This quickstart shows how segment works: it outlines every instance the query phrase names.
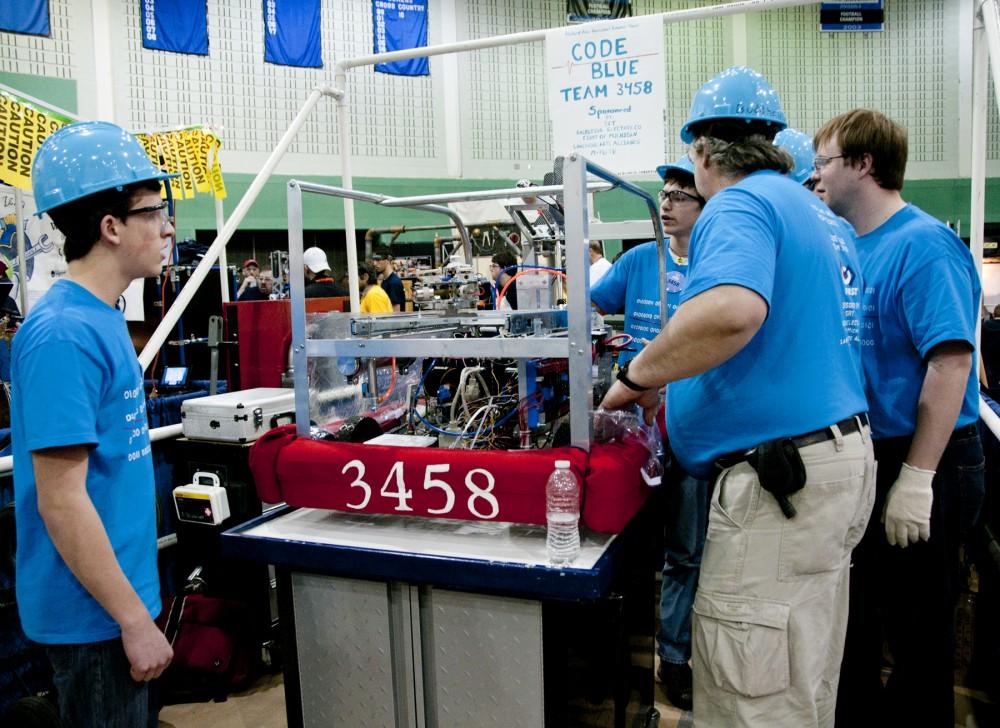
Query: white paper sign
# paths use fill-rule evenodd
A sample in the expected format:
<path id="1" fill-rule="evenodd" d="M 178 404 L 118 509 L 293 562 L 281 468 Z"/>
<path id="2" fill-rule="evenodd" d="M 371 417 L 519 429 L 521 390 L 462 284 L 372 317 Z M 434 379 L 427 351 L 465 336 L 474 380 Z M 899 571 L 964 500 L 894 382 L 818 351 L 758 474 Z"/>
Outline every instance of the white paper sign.
<path id="1" fill-rule="evenodd" d="M 656 166 L 663 163 L 664 150 L 665 86 L 662 21 L 657 15 L 575 26 L 551 31 L 546 37 L 550 109 L 553 128 L 553 148 L 556 156 L 577 152 L 617 174 L 654 174 Z"/>

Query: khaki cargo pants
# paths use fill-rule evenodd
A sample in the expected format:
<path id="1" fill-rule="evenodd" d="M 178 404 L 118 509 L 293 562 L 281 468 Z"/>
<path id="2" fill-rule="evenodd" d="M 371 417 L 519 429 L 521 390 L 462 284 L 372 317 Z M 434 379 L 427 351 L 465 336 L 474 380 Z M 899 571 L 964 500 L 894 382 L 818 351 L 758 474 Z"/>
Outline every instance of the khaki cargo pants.
<path id="1" fill-rule="evenodd" d="M 834 725 L 836 698 L 848 613 L 850 555 L 866 529 L 875 493 L 875 463 L 868 428 L 836 438 L 799 449 L 807 474 L 806 486 L 790 498 L 798 514 L 787 520 L 772 495 L 761 488 L 756 473 L 745 461 L 722 472 L 715 483 L 698 592 L 695 599 L 692 625 L 695 727 L 700 728 L 734 728 L 740 726 L 775 728 L 823 728 Z"/>

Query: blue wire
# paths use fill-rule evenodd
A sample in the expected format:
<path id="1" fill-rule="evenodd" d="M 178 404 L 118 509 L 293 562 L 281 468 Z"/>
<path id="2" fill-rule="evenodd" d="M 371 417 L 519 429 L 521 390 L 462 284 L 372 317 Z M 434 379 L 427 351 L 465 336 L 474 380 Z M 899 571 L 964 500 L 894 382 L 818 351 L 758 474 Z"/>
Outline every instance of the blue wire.
<path id="1" fill-rule="evenodd" d="M 476 434 L 472 432 L 452 432 L 439 428 L 428 421 L 414 409 L 410 412 L 417 417 L 425 426 L 434 431 L 451 436 L 458 437 L 472 437 Z M 486 432 L 492 432 L 498 427 L 503 424 L 519 411 L 517 406 L 495 423 Z M 478 434 L 483 434 L 483 431 Z"/>

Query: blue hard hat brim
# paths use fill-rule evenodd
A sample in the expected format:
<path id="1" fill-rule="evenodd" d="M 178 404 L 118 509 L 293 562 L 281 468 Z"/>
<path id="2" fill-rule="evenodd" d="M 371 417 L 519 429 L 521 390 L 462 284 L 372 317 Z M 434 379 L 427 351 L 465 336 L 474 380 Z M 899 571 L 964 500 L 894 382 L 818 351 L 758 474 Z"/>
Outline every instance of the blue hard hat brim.
<path id="1" fill-rule="evenodd" d="M 656 168 L 657 173 L 662 181 L 666 181 L 666 175 L 672 171 L 680 172 L 687 175 L 692 176 L 694 173 L 690 170 L 678 165 L 663 165 Z"/>
<path id="2" fill-rule="evenodd" d="M 130 182 L 129 184 L 97 191 L 68 196 L 65 200 L 56 205 L 50 205 L 37 208 L 34 214 L 37 218 L 50 210 L 89 196 L 108 189 L 122 189 L 126 186 L 129 186 L 149 181 L 164 181 L 175 178 L 180 177 L 181 173 L 169 173 L 161 172 L 159 174 Z"/>

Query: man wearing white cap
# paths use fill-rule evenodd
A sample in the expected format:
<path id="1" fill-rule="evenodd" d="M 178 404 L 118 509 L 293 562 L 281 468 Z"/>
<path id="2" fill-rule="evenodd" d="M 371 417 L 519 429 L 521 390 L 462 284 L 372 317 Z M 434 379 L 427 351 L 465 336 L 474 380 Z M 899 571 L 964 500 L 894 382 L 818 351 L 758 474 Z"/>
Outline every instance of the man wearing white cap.
<path id="1" fill-rule="evenodd" d="M 326 254 L 321 248 L 314 246 L 305 250 L 303 254 L 304 270 L 307 283 L 305 287 L 305 298 L 348 296 L 348 293 L 335 280 L 330 269 Z"/>

